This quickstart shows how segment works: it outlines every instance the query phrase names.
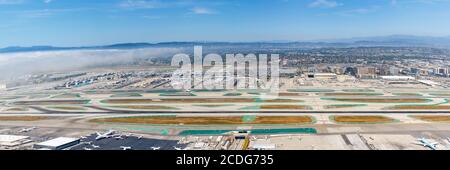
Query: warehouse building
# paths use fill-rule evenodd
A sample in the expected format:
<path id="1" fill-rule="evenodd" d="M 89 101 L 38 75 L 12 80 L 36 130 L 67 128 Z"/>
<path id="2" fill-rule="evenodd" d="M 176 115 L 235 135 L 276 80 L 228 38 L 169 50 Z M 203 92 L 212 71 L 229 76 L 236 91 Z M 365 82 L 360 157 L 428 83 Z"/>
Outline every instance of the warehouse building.
<path id="1" fill-rule="evenodd" d="M 32 142 L 31 141 L 29 137 L 27 136 L 8 135 L 0 135 L 0 146 L 9 147 L 14 147 L 28 143 Z"/>
<path id="2" fill-rule="evenodd" d="M 80 139 L 78 138 L 72 138 L 61 137 L 54 139 L 40 143 L 34 145 L 34 148 L 37 149 L 43 149 L 58 150 L 62 150 L 78 144 L 80 143 Z"/>

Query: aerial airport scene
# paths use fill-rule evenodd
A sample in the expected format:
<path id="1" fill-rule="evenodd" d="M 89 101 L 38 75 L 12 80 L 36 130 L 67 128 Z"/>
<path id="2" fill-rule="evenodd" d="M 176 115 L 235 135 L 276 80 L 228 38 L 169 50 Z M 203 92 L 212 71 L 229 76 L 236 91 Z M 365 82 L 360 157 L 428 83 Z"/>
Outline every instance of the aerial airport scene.
<path id="1" fill-rule="evenodd" d="M 119 0 L 111 5 L 74 3 L 72 11 L 60 1 L 18 2 L 0 1 L 0 8 L 10 11 L 7 15 L 24 21 L 0 26 L 4 31 L 0 35 L 5 38 L 0 45 L 0 100 L 0 150 L 371 150 L 450 150 L 450 36 L 450 24 L 442 24 L 435 28 L 432 23 L 424 29 L 437 29 L 435 34 L 425 34 L 419 29 L 407 32 L 414 35 L 389 35 L 390 31 L 361 34 L 348 34 L 348 36 L 361 38 L 300 36 L 287 30 L 293 37 L 278 36 L 278 26 L 267 27 L 275 36 L 260 37 L 260 32 L 252 33 L 253 27 L 236 30 L 235 34 L 250 34 L 239 39 L 222 30 L 192 32 L 207 37 L 190 38 L 181 32 L 194 20 L 200 20 L 212 29 L 217 17 L 226 23 L 234 22 L 233 15 L 225 13 L 225 9 L 246 8 L 253 4 L 249 1 L 237 6 L 227 4 L 235 1 L 215 1 L 220 3 L 175 0 L 166 2 L 150 1 Z M 424 5 L 419 2 L 394 1 L 355 3 L 362 6 L 380 6 L 352 12 L 349 8 L 355 8 L 346 1 L 330 0 L 280 1 L 263 1 L 256 9 L 272 6 L 285 15 L 292 15 L 290 10 L 281 10 L 289 3 L 312 13 L 302 15 L 323 18 L 353 18 L 360 22 L 356 15 L 369 15 L 373 18 L 384 16 L 380 3 L 399 13 L 408 14 L 401 7 L 440 11 L 442 15 L 450 13 L 442 7 L 450 7 L 450 2 L 442 1 Z M 97 13 L 99 18 L 105 17 L 98 26 L 107 30 L 103 24 L 120 27 L 114 21 L 131 24 L 127 29 L 136 29 L 134 33 L 108 30 L 100 33 L 74 29 L 61 19 L 70 15 L 74 23 L 89 25 L 93 21 L 85 17 L 85 13 Z M 43 32 L 49 39 L 36 35 L 25 38 L 8 36 L 22 32 L 43 31 L 37 27 L 19 28 L 35 21 L 45 23 L 60 22 L 56 29 L 69 29 L 81 35 L 106 40 L 96 41 L 67 33 Z M 148 32 L 133 27 L 139 25 L 129 18 L 144 15 L 142 22 L 149 22 Z M 182 16 L 147 14 L 171 8 L 188 11 L 180 12 Z M 168 23 L 160 23 L 171 17 L 178 18 L 182 28 L 165 30 Z M 314 10 L 342 10 L 342 13 L 325 15 Z M 168 31 L 178 32 L 163 38 L 158 34 Z M 364 24 L 354 22 L 356 29 L 365 28 Z M 336 28 L 337 32 L 347 35 L 346 29 Z M 99 8 L 115 8 L 113 12 L 106 10 L 99 12 Z M 390 28 L 395 30 L 403 28 L 394 24 Z M 274 42 L 272 37 L 288 40 Z M 275 20 L 278 16 L 274 14 L 268 20 Z M 302 33 L 314 35 L 315 31 Z M 145 42 L 141 43 L 120 43 L 116 42 Z M 48 43 L 56 46 L 40 46 Z M 257 12 L 258 17 L 266 16 Z M 255 20 L 256 25 L 263 21 Z"/>

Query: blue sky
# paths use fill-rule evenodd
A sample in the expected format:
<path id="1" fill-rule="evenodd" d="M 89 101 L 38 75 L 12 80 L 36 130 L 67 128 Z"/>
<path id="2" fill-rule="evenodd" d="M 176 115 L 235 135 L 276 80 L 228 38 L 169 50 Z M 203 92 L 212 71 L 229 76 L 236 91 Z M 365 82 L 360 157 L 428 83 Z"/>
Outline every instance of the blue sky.
<path id="1" fill-rule="evenodd" d="M 287 40 L 294 41 L 344 38 L 400 34 L 434 36 L 450 36 L 450 0 L 94 0 L 0 0 L 0 47 L 43 45 L 66 46 L 100 45 L 129 42 L 197 41 L 254 41 Z"/>

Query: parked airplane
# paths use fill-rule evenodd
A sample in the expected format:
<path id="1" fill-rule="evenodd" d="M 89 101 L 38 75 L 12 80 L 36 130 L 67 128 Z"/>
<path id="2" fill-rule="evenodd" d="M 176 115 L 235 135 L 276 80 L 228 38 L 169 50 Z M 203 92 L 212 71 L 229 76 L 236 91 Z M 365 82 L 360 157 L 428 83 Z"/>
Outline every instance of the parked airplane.
<path id="1" fill-rule="evenodd" d="M 90 142 L 83 142 L 83 144 L 90 145 L 92 145 L 92 141 L 88 141 Z"/>
<path id="2" fill-rule="evenodd" d="M 93 148 L 100 148 L 100 146 L 96 145 L 92 145 Z"/>
<path id="3" fill-rule="evenodd" d="M 121 146 L 119 147 L 123 150 L 131 150 L 132 148 L 128 146 Z"/>
<path id="4" fill-rule="evenodd" d="M 433 150 L 434 150 L 438 149 L 436 147 L 436 145 L 440 144 L 436 142 L 431 142 L 427 139 L 423 138 L 419 138 L 421 139 L 417 139 L 420 143 L 417 144 L 424 146 L 422 147 L 427 147 Z"/>
<path id="5" fill-rule="evenodd" d="M 187 150 L 187 148 L 184 149 L 180 148 L 174 146 L 174 149 L 177 150 Z"/>
<path id="6" fill-rule="evenodd" d="M 114 130 L 110 130 L 107 132 L 102 134 L 98 132 L 96 132 L 97 136 L 95 139 L 97 140 L 101 140 L 102 139 L 111 137 L 115 132 Z"/>
<path id="7" fill-rule="evenodd" d="M 151 147 L 152 150 L 158 150 L 162 147 Z"/>
<path id="8" fill-rule="evenodd" d="M 37 128 L 36 127 L 32 127 L 30 128 L 25 128 L 20 130 L 19 132 L 22 133 L 28 132 L 33 130 Z"/>
<path id="9" fill-rule="evenodd" d="M 85 147 L 82 149 L 87 150 L 92 150 L 92 149 Z"/>

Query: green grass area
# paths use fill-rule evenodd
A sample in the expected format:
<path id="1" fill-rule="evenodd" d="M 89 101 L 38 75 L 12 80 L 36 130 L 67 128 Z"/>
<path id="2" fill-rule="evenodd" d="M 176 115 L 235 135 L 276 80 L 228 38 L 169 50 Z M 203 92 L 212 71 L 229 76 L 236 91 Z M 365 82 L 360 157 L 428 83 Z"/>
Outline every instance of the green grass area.
<path id="1" fill-rule="evenodd" d="M 316 95 L 323 96 L 381 96 L 384 94 L 380 93 L 373 93 L 357 92 L 347 92 L 349 93 L 345 92 L 347 93 L 319 93 Z"/>
<path id="2" fill-rule="evenodd" d="M 174 93 L 181 92 L 183 91 L 179 90 L 170 89 L 168 90 L 146 90 L 145 93 Z"/>
<path id="3" fill-rule="evenodd" d="M 59 110 L 72 111 L 82 111 L 87 110 L 87 109 L 83 107 L 71 106 L 49 106 L 46 108 Z"/>
<path id="4" fill-rule="evenodd" d="M 396 98 L 321 98 L 321 100 L 327 100 L 343 102 L 363 103 L 388 103 L 392 104 L 399 103 L 426 103 L 434 101 L 432 99 L 416 98 L 408 98 L 404 99 Z"/>
<path id="5" fill-rule="evenodd" d="M 12 100 L 22 98 L 26 96 L 0 96 L 0 100 Z"/>
<path id="6" fill-rule="evenodd" d="M 369 106 L 366 104 L 334 104 L 332 105 L 327 105 L 323 107 L 326 109 L 332 109 L 347 108 L 360 107 Z"/>
<path id="7" fill-rule="evenodd" d="M 242 118 L 242 122 L 251 122 L 256 121 L 254 120 L 258 117 L 257 116 L 251 115 L 246 115 L 248 116 L 243 116 Z"/>
<path id="8" fill-rule="evenodd" d="M 312 107 L 305 105 L 257 105 L 255 106 L 249 106 L 240 108 L 239 110 L 312 110 Z"/>
<path id="9" fill-rule="evenodd" d="M 63 94 L 56 95 L 54 96 L 50 98 L 77 98 L 81 97 L 80 94 L 76 93 L 65 93 Z"/>
<path id="10" fill-rule="evenodd" d="M 193 92 L 223 92 L 227 90 L 222 89 L 200 89 L 198 90 L 193 90 Z"/>
<path id="11" fill-rule="evenodd" d="M 22 111 L 26 111 L 30 110 L 26 107 L 15 107 L 11 108 L 8 108 L 3 111 L 16 112 Z"/>
<path id="12" fill-rule="evenodd" d="M 289 89 L 286 91 L 291 92 L 333 92 L 336 90 L 328 89 Z"/>
<path id="13" fill-rule="evenodd" d="M 179 97 L 186 96 L 196 96 L 195 94 L 188 92 L 176 92 L 174 93 L 162 93 L 158 96 L 181 96 Z"/>
<path id="14" fill-rule="evenodd" d="M 227 93 L 222 96 L 240 96 L 243 94 L 239 93 Z"/>
<path id="15" fill-rule="evenodd" d="M 393 95 L 398 96 L 424 96 L 418 93 L 392 93 Z"/>
<path id="16" fill-rule="evenodd" d="M 369 89 L 344 89 L 341 91 L 348 92 L 375 92 L 375 90 Z"/>
<path id="17" fill-rule="evenodd" d="M 111 95 L 111 97 L 141 97 L 143 96 L 139 93 L 119 93 Z"/>

